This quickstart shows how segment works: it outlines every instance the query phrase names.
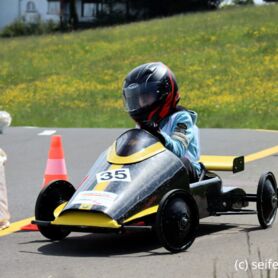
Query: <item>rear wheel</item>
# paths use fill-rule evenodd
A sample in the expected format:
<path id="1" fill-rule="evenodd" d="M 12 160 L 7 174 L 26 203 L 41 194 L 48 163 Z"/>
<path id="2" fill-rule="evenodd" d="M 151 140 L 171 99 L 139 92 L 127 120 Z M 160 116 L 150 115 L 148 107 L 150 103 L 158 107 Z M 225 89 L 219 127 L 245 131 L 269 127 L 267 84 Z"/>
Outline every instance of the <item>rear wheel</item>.
<path id="1" fill-rule="evenodd" d="M 274 223 L 276 215 L 277 209 L 277 186 L 275 178 L 273 174 L 274 173 L 269 172 L 267 173 L 262 175 L 260 178 L 257 191 L 257 209 L 258 219 L 261 226 L 264 229 L 269 227 Z"/>
<path id="2" fill-rule="evenodd" d="M 165 195 L 161 201 L 158 210 L 156 218 L 156 229 L 157 235 L 162 245 L 169 251 L 173 253 L 180 252 L 185 250 L 190 247 L 195 239 L 199 222 L 198 211 L 194 200 L 182 190 L 173 190 Z"/>
<path id="3" fill-rule="evenodd" d="M 37 199 L 35 209 L 35 216 L 36 220 L 47 221 L 52 221 L 55 219 L 54 214 L 54 210 L 60 205 L 65 202 L 69 201 L 75 192 L 73 185 L 66 181 L 62 180 L 58 180 L 53 182 L 52 182 L 41 191 Z M 39 226 L 38 224 L 38 228 L 42 235 L 49 239 L 54 240 L 60 240 L 64 238 L 69 235 L 70 231 L 62 229 L 61 227 L 49 226 Z"/>

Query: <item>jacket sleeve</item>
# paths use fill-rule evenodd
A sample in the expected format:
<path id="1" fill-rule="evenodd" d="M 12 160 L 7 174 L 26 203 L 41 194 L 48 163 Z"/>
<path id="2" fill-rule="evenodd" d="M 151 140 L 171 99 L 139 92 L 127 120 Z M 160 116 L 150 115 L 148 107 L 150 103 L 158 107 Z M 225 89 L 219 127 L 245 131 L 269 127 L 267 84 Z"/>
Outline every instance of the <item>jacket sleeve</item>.
<path id="1" fill-rule="evenodd" d="M 176 118 L 172 128 L 172 134 L 168 134 L 162 131 L 163 132 L 161 132 L 165 139 L 165 147 L 174 153 L 179 157 L 181 157 L 185 156 L 186 152 L 187 152 L 188 146 L 194 135 L 193 126 L 193 122 L 191 116 L 186 113 L 180 113 Z"/>

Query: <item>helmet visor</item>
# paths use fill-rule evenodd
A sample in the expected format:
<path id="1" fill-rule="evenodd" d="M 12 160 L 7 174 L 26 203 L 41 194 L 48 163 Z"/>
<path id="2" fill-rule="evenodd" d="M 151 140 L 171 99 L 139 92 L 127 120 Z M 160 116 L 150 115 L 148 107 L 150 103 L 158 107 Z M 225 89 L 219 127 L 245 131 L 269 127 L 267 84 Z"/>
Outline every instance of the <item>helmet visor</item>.
<path id="1" fill-rule="evenodd" d="M 132 112 L 149 106 L 158 101 L 160 97 L 159 90 L 159 86 L 160 82 L 150 82 L 148 83 L 139 84 L 135 83 L 131 84 L 127 87 L 123 89 L 123 95 L 124 99 L 125 107 L 128 112 Z"/>

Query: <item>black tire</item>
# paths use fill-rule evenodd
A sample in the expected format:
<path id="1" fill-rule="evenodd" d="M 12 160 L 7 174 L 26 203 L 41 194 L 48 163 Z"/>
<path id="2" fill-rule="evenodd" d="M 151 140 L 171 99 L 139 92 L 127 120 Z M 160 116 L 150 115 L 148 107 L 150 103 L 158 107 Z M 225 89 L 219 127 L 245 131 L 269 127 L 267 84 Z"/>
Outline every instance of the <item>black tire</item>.
<path id="1" fill-rule="evenodd" d="M 277 211 L 277 184 L 274 176 L 273 173 L 269 172 L 262 175 L 261 176 L 258 184 L 257 193 L 257 213 L 259 222 L 261 226 L 261 227 L 265 229 L 270 227 L 274 223 Z"/>
<path id="2" fill-rule="evenodd" d="M 156 220 L 155 227 L 158 238 L 164 248 L 173 253 L 181 252 L 189 248 L 192 244 L 196 237 L 197 231 L 199 225 L 199 221 L 198 210 L 194 199 L 183 190 L 173 190 L 166 194 L 162 199 L 159 205 L 158 211 L 156 216 Z"/>
<path id="3" fill-rule="evenodd" d="M 35 211 L 35 219 L 43 221 L 52 221 L 55 219 L 54 214 L 54 210 L 61 204 L 65 202 L 69 201 L 75 192 L 73 185 L 66 181 L 62 180 L 59 180 L 52 182 L 44 188 L 43 188 L 38 197 L 36 202 Z M 38 224 L 38 228 L 42 235 L 47 238 L 53 240 L 60 240 L 64 238 L 69 235 L 70 231 L 60 228 L 62 227 L 48 226 L 39 226 Z"/>

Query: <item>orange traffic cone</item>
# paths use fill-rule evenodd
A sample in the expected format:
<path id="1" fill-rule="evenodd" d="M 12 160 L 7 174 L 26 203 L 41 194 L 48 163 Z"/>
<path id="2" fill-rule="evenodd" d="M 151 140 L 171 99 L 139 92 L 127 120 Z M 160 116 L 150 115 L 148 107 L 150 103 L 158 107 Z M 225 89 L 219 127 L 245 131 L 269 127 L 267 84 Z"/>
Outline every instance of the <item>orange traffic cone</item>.
<path id="1" fill-rule="evenodd" d="M 56 180 L 68 180 L 67 172 L 64 157 L 64 153 L 62 145 L 62 139 L 60 135 L 56 135 L 51 137 L 51 141 L 46 168 L 45 171 L 44 179 L 42 187 L 43 187 L 50 183 L 51 181 Z M 21 230 L 26 231 L 38 231 L 38 226 L 33 224 L 29 224 L 22 227 Z"/>
<path id="2" fill-rule="evenodd" d="M 21 231 L 38 231 L 38 228 L 36 224 L 30 224 L 32 223 L 28 224 L 20 228 Z"/>
<path id="3" fill-rule="evenodd" d="M 68 178 L 65 161 L 64 157 L 64 153 L 62 145 L 62 138 L 60 135 L 56 135 L 51 137 L 51 143 L 49 153 L 48 155 L 48 159 L 45 171 L 44 179 L 42 187 L 43 187 L 50 183 L 51 181 L 56 180 L 68 180 Z"/>

